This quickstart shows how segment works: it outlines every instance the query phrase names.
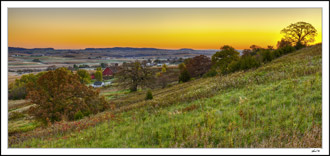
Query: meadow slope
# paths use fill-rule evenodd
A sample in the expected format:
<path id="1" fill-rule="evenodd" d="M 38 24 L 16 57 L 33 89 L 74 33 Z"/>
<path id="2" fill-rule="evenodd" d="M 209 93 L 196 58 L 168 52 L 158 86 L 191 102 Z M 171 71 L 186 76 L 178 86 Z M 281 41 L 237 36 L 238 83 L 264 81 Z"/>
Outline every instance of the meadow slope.
<path id="1" fill-rule="evenodd" d="M 311 148 L 322 147 L 322 45 L 308 47 L 281 57 L 256 69 L 238 72 L 223 76 L 199 79 L 162 89 L 153 90 L 154 100 L 144 101 L 145 91 L 130 93 L 118 98 L 109 100 L 117 107 L 113 110 L 104 112 L 73 122 L 61 122 L 47 128 L 38 128 L 24 133 L 20 133 L 9 137 L 9 147 L 58 147 L 74 148 L 81 147 L 118 147 L 122 148 L 133 147 L 216 147 L 220 148 L 227 147 L 237 148 L 242 147 L 266 148 L 283 147 L 292 147 L 296 148 L 307 147 Z"/>

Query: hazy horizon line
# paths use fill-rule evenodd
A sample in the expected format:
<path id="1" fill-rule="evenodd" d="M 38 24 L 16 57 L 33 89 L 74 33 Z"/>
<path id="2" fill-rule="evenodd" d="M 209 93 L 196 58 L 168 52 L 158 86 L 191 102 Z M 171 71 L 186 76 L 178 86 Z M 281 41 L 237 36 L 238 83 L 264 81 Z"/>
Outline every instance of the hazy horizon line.
<path id="1" fill-rule="evenodd" d="M 156 49 L 173 50 L 180 50 L 184 49 L 201 50 L 220 50 L 220 48 L 218 49 L 202 49 L 186 48 L 164 48 L 148 47 L 133 47 L 127 46 L 119 47 L 121 46 L 107 47 L 94 47 L 78 48 L 79 49 L 71 48 L 61 48 L 45 47 L 40 48 L 42 47 L 40 47 L 28 48 L 20 46 L 8 46 L 8 48 L 15 48 L 32 49 L 44 49 L 51 48 L 55 50 L 85 50 L 89 48 L 99 49 L 116 48 L 151 48 Z M 239 50 L 244 50 L 242 49 L 236 49 Z"/>

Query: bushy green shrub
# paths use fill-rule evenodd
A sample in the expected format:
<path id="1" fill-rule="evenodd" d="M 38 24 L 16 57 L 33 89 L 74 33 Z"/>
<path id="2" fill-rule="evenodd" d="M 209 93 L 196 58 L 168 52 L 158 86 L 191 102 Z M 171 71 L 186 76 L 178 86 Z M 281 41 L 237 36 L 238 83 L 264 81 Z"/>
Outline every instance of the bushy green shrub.
<path id="1" fill-rule="evenodd" d="M 184 69 L 183 70 L 180 74 L 179 78 L 179 82 L 188 82 L 189 81 L 191 77 L 190 77 L 189 73 L 186 68 Z"/>
<path id="2" fill-rule="evenodd" d="M 283 54 L 287 54 L 292 52 L 295 51 L 295 48 L 291 46 L 286 46 L 282 48 L 281 47 L 282 53 Z"/>
<path id="3" fill-rule="evenodd" d="M 217 75 L 217 74 L 216 70 L 212 69 L 211 68 L 208 72 L 203 75 L 203 77 L 213 77 Z"/>
<path id="4" fill-rule="evenodd" d="M 301 43 L 302 42 L 297 42 L 294 48 L 297 50 L 301 49 L 307 46 Z"/>
<path id="5" fill-rule="evenodd" d="M 243 70 L 245 70 L 253 68 L 256 68 L 260 66 L 261 65 L 261 61 L 260 63 L 256 58 L 257 57 L 250 56 L 245 57 L 241 58 L 240 63 L 241 61 L 240 65 L 240 69 Z"/>
<path id="6" fill-rule="evenodd" d="M 277 58 L 281 56 L 292 52 L 296 50 L 296 48 L 291 46 L 292 45 L 287 45 L 283 47 L 277 49 L 272 52 L 273 57 L 274 58 L 272 59 Z M 298 48 L 302 48 L 304 46 L 299 46 L 298 44 Z"/>
<path id="7" fill-rule="evenodd" d="M 269 62 L 273 60 L 273 56 L 271 52 L 269 51 L 271 50 L 263 50 L 261 51 L 260 52 L 260 53 L 263 59 L 263 62 Z"/>
<path id="8" fill-rule="evenodd" d="M 275 50 L 274 49 L 273 54 L 274 58 L 277 58 L 281 56 L 281 50 L 279 49 Z"/>
<path id="9" fill-rule="evenodd" d="M 13 87 L 9 89 L 8 94 L 8 99 L 12 100 L 16 100 L 23 99 L 25 98 L 27 93 L 26 90 L 26 86 L 24 85 L 20 86 L 13 86 Z"/>
<path id="10" fill-rule="evenodd" d="M 82 119 L 84 115 L 79 109 L 79 111 L 75 113 L 74 118 L 76 120 Z"/>
<path id="11" fill-rule="evenodd" d="M 258 59 L 254 56 L 248 55 L 244 55 L 246 56 L 242 56 L 238 61 L 234 61 L 228 65 L 230 66 L 228 67 L 231 72 L 233 72 L 241 70 L 247 70 L 252 68 L 256 68 L 260 66 L 261 64 L 261 62 L 257 60 Z"/>
<path id="12" fill-rule="evenodd" d="M 239 61 L 234 61 L 229 64 L 228 67 L 229 72 L 234 72 L 240 70 L 240 60 L 242 59 L 237 60 Z"/>
<path id="13" fill-rule="evenodd" d="M 153 99 L 153 96 L 151 91 L 149 89 L 146 94 L 145 100 L 149 100 Z"/>

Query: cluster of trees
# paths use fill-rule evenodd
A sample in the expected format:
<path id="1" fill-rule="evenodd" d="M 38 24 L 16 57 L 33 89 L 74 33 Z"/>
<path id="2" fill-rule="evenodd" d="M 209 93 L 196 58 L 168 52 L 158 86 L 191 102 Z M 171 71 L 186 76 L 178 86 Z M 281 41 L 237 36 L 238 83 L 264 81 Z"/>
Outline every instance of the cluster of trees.
<path id="1" fill-rule="evenodd" d="M 16 71 L 14 70 L 10 70 L 10 69 L 7 71 L 12 72 L 16 72 L 20 74 L 27 73 L 35 72 L 39 72 L 43 70 L 41 69 L 20 69 Z"/>
<path id="2" fill-rule="evenodd" d="M 243 51 L 243 55 L 237 60 L 231 62 L 228 67 L 228 73 L 233 72 L 241 70 L 247 70 L 252 68 L 256 68 L 260 66 L 261 66 L 261 64 L 269 62 L 276 58 L 288 53 L 292 52 L 296 49 L 294 47 L 290 45 L 286 45 L 286 46 L 273 50 L 269 45 L 267 49 L 256 46 L 257 48 L 246 49 Z M 250 46 L 253 47 L 255 46 Z"/>
<path id="3" fill-rule="evenodd" d="M 69 70 L 73 70 L 76 71 L 80 69 L 81 68 L 90 68 L 90 66 L 85 64 L 79 65 L 75 64 L 72 66 L 68 67 Z"/>
<path id="4" fill-rule="evenodd" d="M 276 51 L 272 46 L 267 46 L 267 48 L 263 48 L 259 46 L 255 45 L 250 46 L 250 49 L 244 49 L 241 57 L 239 52 L 232 47 L 228 45 L 223 46 L 220 51 L 216 52 L 212 57 L 211 60 L 207 57 L 203 55 L 194 57 L 195 58 L 186 59 L 183 63 L 179 65 L 180 71 L 179 82 L 185 82 L 189 81 L 191 77 L 199 77 L 203 76 L 205 77 L 214 76 L 218 74 L 222 75 L 241 70 L 246 70 L 259 67 L 261 64 L 269 62 L 276 58 L 307 46 L 309 43 L 314 42 L 314 39 L 317 34 L 316 30 L 311 24 L 304 22 L 298 22 L 288 26 L 281 31 L 285 36 L 277 43 L 277 47 Z"/>
<path id="5" fill-rule="evenodd" d="M 225 74 L 230 72 L 230 68 L 231 62 L 240 60 L 239 59 L 239 52 L 236 51 L 233 47 L 226 45 L 221 48 L 221 51 L 217 52 L 213 55 L 211 59 L 208 57 L 204 55 L 195 56 L 195 57 L 184 60 L 184 62 L 179 65 L 180 73 L 179 78 L 179 82 L 186 82 L 193 78 L 197 77 L 198 78 L 204 76 L 204 77 L 209 76 L 214 76 L 218 73 L 220 73 Z"/>
<path id="6" fill-rule="evenodd" d="M 77 66 L 80 68 L 89 68 L 91 66 L 84 64 Z M 76 69 L 75 66 L 74 68 Z"/>
<path id="7" fill-rule="evenodd" d="M 29 114 L 39 120 L 45 123 L 52 123 L 56 121 L 65 120 L 76 120 L 88 115 L 97 113 L 106 109 L 109 108 L 109 104 L 103 97 L 99 97 L 99 91 L 91 88 L 83 84 L 85 80 L 80 78 L 79 73 L 75 74 L 66 68 L 58 68 L 58 69 L 47 72 L 38 77 L 38 79 L 33 80 L 26 84 L 27 95 L 27 99 L 30 99 L 32 103 L 36 104 L 36 106 L 30 108 Z M 85 72 L 78 72 L 81 74 L 85 75 Z"/>
<path id="8" fill-rule="evenodd" d="M 295 50 L 294 46 L 289 45 L 273 50 L 271 46 L 268 46 L 268 49 L 262 48 L 253 44 L 250 48 L 252 49 L 247 49 L 243 50 L 242 55 L 232 47 L 228 45 L 226 45 L 221 48 L 221 51 L 216 52 L 211 59 L 206 56 L 202 55 L 198 56 L 185 60 L 185 62 L 179 65 L 180 71 L 179 82 L 185 82 L 189 81 L 193 77 L 207 77 L 214 76 L 218 74 L 223 75 L 242 70 L 246 70 L 259 67 L 262 63 L 266 63 L 271 61 L 276 58 L 291 52 Z"/>
<path id="9" fill-rule="evenodd" d="M 93 66 L 85 65 L 87 64 L 77 65 L 75 64 L 72 66 L 74 70 L 78 70 L 79 68 L 83 68 L 98 67 L 105 68 L 109 66 L 109 64 L 105 63 L 100 63 L 100 65 Z"/>

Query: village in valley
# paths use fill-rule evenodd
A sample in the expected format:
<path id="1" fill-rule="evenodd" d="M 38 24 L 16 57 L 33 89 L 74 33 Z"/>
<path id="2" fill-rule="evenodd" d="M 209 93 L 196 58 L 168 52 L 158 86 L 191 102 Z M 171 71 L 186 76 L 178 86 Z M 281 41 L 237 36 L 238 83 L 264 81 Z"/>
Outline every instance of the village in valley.
<path id="1" fill-rule="evenodd" d="M 178 80 L 178 65 L 184 62 L 186 59 L 201 55 L 205 55 L 210 58 L 217 50 L 197 50 L 185 48 L 179 49 L 171 49 L 143 48 L 117 47 L 111 48 L 87 48 L 79 50 L 73 49 L 36 48 L 30 49 L 15 47 L 9 47 L 8 72 L 9 77 L 8 79 L 9 83 L 22 76 L 30 73 L 35 74 L 39 72 L 54 70 L 61 67 L 65 67 L 69 70 L 75 72 L 80 69 L 88 71 L 91 79 L 87 86 L 91 86 L 95 88 L 99 88 L 105 86 L 108 88 L 113 84 L 114 76 L 121 67 L 123 63 L 138 61 L 145 64 L 145 66 L 149 67 L 154 71 L 161 71 L 162 67 L 170 68 L 168 73 L 172 73 L 170 80 L 166 81 L 173 83 Z M 102 79 L 96 79 L 94 75 L 97 70 L 98 69 L 102 71 Z M 113 89 L 118 87 L 112 86 Z M 174 78 L 175 73 L 177 78 Z"/>
<path id="2" fill-rule="evenodd" d="M 25 74 L 36 73 L 46 71 L 54 70 L 61 67 L 65 67 L 69 70 L 76 71 L 80 69 L 87 70 L 90 75 L 91 81 L 90 86 L 97 88 L 105 86 L 109 86 L 114 78 L 114 76 L 118 71 L 123 63 L 129 62 L 133 62 L 137 60 L 141 62 L 145 62 L 145 65 L 156 70 L 162 68 L 162 66 L 166 66 L 172 68 L 177 68 L 178 64 L 182 63 L 188 56 L 179 57 L 175 56 L 165 57 L 167 58 L 151 57 L 146 58 L 142 57 L 133 57 L 115 58 L 104 56 L 91 57 L 85 58 L 73 55 L 71 57 L 63 56 L 53 56 L 49 54 L 38 54 L 16 53 L 9 56 L 9 81 L 13 80 L 20 77 Z M 95 78 L 95 73 L 97 69 L 102 70 L 102 81 Z M 52 62 L 47 61 L 52 59 Z"/>

